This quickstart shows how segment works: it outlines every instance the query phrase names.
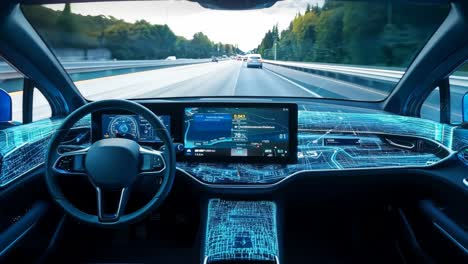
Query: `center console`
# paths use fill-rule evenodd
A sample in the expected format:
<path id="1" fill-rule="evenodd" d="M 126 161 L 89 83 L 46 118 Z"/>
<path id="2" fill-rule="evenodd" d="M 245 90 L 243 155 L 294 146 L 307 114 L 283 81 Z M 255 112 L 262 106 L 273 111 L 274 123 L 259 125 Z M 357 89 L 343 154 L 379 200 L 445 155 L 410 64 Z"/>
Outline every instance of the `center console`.
<path id="1" fill-rule="evenodd" d="M 235 201 L 216 199 L 211 199 L 208 203 L 205 237 L 203 264 L 240 263 L 279 263 L 279 251 L 277 229 L 277 211 L 275 202 L 265 201 Z"/>

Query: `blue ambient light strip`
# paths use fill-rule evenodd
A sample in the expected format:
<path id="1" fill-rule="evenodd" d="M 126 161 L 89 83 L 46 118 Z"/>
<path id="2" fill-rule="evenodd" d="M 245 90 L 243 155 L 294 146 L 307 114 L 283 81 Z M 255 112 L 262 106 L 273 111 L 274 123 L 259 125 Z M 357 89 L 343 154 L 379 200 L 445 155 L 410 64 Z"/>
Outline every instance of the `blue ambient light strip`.
<path id="1" fill-rule="evenodd" d="M 229 201 L 217 199 L 211 199 L 208 205 L 208 213 L 206 230 L 205 253 L 204 253 L 208 263 L 219 261 L 238 260 L 263 261 L 275 261 L 275 258 L 279 256 L 277 232 L 276 213 L 276 207 L 275 203 L 266 201 Z"/>

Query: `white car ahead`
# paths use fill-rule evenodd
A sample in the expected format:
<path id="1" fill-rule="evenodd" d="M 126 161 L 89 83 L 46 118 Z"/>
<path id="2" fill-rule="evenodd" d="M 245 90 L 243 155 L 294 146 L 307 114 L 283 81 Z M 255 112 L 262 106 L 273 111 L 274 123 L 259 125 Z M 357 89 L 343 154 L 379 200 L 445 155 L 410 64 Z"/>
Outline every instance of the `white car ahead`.
<path id="1" fill-rule="evenodd" d="M 262 59 L 260 54 L 249 54 L 247 57 L 247 68 L 254 67 L 258 68 L 262 68 Z"/>

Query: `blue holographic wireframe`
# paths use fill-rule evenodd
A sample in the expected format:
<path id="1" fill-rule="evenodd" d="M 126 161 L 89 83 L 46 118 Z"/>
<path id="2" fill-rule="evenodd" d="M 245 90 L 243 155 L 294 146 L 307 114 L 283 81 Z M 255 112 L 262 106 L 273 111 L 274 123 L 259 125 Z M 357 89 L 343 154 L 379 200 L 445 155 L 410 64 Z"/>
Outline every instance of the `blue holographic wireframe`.
<path id="1" fill-rule="evenodd" d="M 194 163 L 179 162 L 177 166 L 203 182 L 218 184 L 227 184 L 250 183 L 265 184 L 277 182 L 292 174 L 302 171 L 333 170 L 415 166 L 422 167 L 434 164 L 442 160 L 441 156 L 433 152 L 423 152 L 395 147 L 384 140 L 380 135 L 389 135 L 410 136 L 424 138 L 439 142 L 447 147 L 459 147 L 467 142 L 467 135 L 455 130 L 455 127 L 438 123 L 428 120 L 381 113 L 348 113 L 301 110 L 298 114 L 298 160 L 297 164 L 282 165 L 278 164 L 256 164 Z M 355 140 L 360 144 L 328 145 L 324 144 L 325 140 L 330 138 L 335 139 Z M 462 139 L 454 138 L 454 134 Z"/>
<path id="2" fill-rule="evenodd" d="M 468 148 L 466 149 L 464 149 L 459 152 L 458 155 L 459 160 L 461 160 L 467 167 L 468 165 Z"/>
<path id="3" fill-rule="evenodd" d="M 49 119 L 46 119 L 32 123 L 13 127 L 0 131 L 0 187 L 4 186 L 28 172 L 36 168 L 44 163 L 47 149 L 51 136 L 62 123 L 62 119 L 53 120 Z M 84 118 L 75 124 L 75 127 L 82 126 L 90 126 L 90 116 Z"/>
<path id="4" fill-rule="evenodd" d="M 217 199 L 211 199 L 208 205 L 208 212 L 206 230 L 206 236 L 204 253 L 210 263 L 214 261 L 233 260 L 268 261 L 274 261 L 279 255 L 276 216 L 276 207 L 275 203 L 267 201 L 229 201 Z"/>
<path id="5" fill-rule="evenodd" d="M 438 162 L 442 159 L 434 153 L 421 153 L 394 147 L 381 139 L 381 134 L 419 137 L 437 141 L 455 152 L 468 146 L 468 130 L 423 119 L 401 116 L 361 109 L 357 113 L 355 108 L 347 112 L 331 112 L 328 106 L 319 106 L 322 104 L 303 104 L 299 106 L 298 121 L 298 164 L 283 165 L 275 164 L 237 164 L 221 163 L 215 164 L 178 162 L 176 166 L 204 182 L 220 184 L 239 183 L 272 183 L 277 182 L 292 174 L 302 171 L 350 169 L 365 168 L 424 166 Z M 27 172 L 43 164 L 47 145 L 52 134 L 64 120 L 43 120 L 29 124 L 13 127 L 0 131 L 0 187 L 5 185 L 23 175 Z M 324 146 L 323 140 L 330 137 L 341 138 L 355 138 L 362 142 L 361 146 L 354 145 L 344 146 Z M 79 121 L 75 126 L 90 126 L 90 116 Z"/>

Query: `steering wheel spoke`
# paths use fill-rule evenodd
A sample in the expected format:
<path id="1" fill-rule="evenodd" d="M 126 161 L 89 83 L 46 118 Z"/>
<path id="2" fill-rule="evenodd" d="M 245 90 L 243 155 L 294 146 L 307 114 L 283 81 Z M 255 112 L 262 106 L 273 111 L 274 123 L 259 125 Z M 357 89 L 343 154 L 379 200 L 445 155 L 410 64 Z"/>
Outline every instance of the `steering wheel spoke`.
<path id="1" fill-rule="evenodd" d="M 126 207 L 130 194 L 129 188 L 123 188 L 119 190 L 104 190 L 96 186 L 97 200 L 97 204 L 98 218 L 100 222 L 115 222 L 119 220 L 120 216 L 124 214 Z"/>
<path id="2" fill-rule="evenodd" d="M 149 175 L 151 176 L 162 177 L 164 174 L 167 167 L 166 164 L 166 159 L 163 151 L 156 150 L 140 147 L 140 154 L 141 160 L 139 176 L 144 176 Z"/>
<path id="3" fill-rule="evenodd" d="M 61 175 L 68 175 L 87 176 L 86 172 L 85 163 L 85 159 L 89 149 L 89 147 L 81 149 L 74 151 L 72 151 L 57 155 L 56 159 L 53 166 L 53 170 L 56 174 Z"/>

